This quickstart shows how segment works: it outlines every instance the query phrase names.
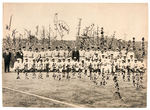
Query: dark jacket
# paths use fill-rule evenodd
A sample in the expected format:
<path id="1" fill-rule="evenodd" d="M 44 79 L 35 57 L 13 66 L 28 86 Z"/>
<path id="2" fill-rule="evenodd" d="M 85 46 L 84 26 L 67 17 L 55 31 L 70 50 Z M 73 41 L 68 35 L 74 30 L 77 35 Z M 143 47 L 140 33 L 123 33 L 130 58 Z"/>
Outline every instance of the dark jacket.
<path id="1" fill-rule="evenodd" d="M 11 57 L 11 53 L 9 52 L 7 55 L 6 52 L 5 53 L 4 51 L 3 56 L 5 62 L 10 62 Z"/>
<path id="2" fill-rule="evenodd" d="M 21 52 L 17 52 L 16 55 L 16 59 L 19 58 L 21 58 L 23 61 L 23 53 Z"/>
<path id="3" fill-rule="evenodd" d="M 75 50 L 77 51 L 72 51 L 72 59 L 76 61 L 79 61 L 80 57 L 79 50 Z"/>

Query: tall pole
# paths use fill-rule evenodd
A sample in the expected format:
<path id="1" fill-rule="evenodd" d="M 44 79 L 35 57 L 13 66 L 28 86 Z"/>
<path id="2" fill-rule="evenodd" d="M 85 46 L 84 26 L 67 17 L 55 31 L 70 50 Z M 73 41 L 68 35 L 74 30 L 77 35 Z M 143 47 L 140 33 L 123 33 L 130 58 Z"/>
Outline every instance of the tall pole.
<path id="1" fill-rule="evenodd" d="M 57 17 L 58 13 L 55 13 L 54 17 L 54 21 L 55 31 L 55 38 L 57 38 L 57 34 L 58 28 L 57 28 L 58 16 Z"/>
<path id="2" fill-rule="evenodd" d="M 111 42 L 109 46 L 109 49 L 113 49 L 113 44 L 112 46 L 115 36 L 116 32 L 115 30 L 112 36 Z"/>
<path id="3" fill-rule="evenodd" d="M 100 43 L 100 47 L 103 48 L 104 44 L 104 31 L 102 26 L 101 28 L 101 36 Z"/>
<path id="4" fill-rule="evenodd" d="M 99 43 L 99 27 L 97 25 L 97 46 Z"/>
<path id="5" fill-rule="evenodd" d="M 79 38 L 80 34 L 81 24 L 81 20 L 83 19 L 79 18 L 78 30 L 77 35 Z"/>
<path id="6" fill-rule="evenodd" d="M 133 46 L 132 44 L 133 48 L 133 52 L 135 52 L 136 48 L 135 47 L 135 37 L 133 37 Z"/>
<path id="7" fill-rule="evenodd" d="M 39 26 L 37 24 L 36 29 L 36 34 L 35 32 L 36 36 L 38 36 Z"/>
<path id="8" fill-rule="evenodd" d="M 131 41 L 129 39 L 126 50 L 126 54 L 129 52 L 131 44 Z"/>
<path id="9" fill-rule="evenodd" d="M 45 35 L 45 29 L 43 25 L 42 37 L 43 49 L 44 47 Z"/>
<path id="10" fill-rule="evenodd" d="M 142 54 L 142 58 L 144 58 L 145 54 L 145 47 L 144 40 L 144 36 L 142 39 L 142 49 L 143 53 Z"/>
<path id="11" fill-rule="evenodd" d="M 8 29 L 10 30 L 12 21 L 12 14 L 10 17 L 9 25 Z"/>
<path id="12" fill-rule="evenodd" d="M 83 41 L 82 43 L 81 39 L 78 38 L 80 38 L 80 34 L 81 24 L 82 19 L 80 17 L 79 19 L 78 29 L 77 34 L 76 41 L 77 43 L 79 39 L 80 42 L 80 46 L 83 47 Z M 83 39 L 82 38 L 82 40 L 83 40 Z"/>
<path id="13" fill-rule="evenodd" d="M 12 31 L 13 43 L 14 48 L 16 44 L 15 34 L 15 30 Z"/>
<path id="14" fill-rule="evenodd" d="M 50 47 L 50 24 L 49 26 L 49 32 L 48 36 L 49 40 L 49 44 L 48 44 Z"/>

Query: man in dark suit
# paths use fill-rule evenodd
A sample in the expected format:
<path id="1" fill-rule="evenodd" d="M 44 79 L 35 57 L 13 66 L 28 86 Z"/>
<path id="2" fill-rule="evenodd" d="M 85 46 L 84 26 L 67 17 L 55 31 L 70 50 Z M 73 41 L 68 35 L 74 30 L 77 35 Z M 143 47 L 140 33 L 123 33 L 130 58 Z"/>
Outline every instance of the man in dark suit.
<path id="1" fill-rule="evenodd" d="M 8 48 L 5 49 L 7 50 L 3 53 L 4 63 L 5 73 L 10 71 L 10 65 L 11 53 L 10 53 Z"/>
<path id="2" fill-rule="evenodd" d="M 72 52 L 72 59 L 76 61 L 79 61 L 80 59 L 80 57 L 79 50 L 77 50 L 76 46 Z"/>
<path id="3" fill-rule="evenodd" d="M 15 48 L 13 48 L 11 52 L 10 65 L 11 69 L 12 68 L 14 67 L 14 64 L 16 60 L 16 55 Z"/>

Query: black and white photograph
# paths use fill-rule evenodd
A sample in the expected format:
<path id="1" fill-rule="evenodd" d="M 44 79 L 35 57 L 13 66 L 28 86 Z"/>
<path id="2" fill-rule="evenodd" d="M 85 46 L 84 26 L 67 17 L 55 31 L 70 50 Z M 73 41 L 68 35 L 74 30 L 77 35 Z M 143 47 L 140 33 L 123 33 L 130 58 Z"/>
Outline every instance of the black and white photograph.
<path id="1" fill-rule="evenodd" d="M 3 26 L 2 47 L 2 100 L 2 107 L 18 107 L 51 108 L 147 108 L 147 93 L 148 55 L 148 3 L 43 3 L 21 3 L 17 2 L 13 3 L 9 2 L 3 4 L 3 21 L 2 28 Z"/>

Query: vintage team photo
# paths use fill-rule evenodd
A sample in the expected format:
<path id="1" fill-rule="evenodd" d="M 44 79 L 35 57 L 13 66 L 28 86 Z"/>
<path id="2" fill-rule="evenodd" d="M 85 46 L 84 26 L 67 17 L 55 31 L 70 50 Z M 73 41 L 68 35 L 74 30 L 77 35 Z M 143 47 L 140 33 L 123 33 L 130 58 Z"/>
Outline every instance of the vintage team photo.
<path id="1" fill-rule="evenodd" d="M 83 3 L 3 3 L 3 27 L 2 50 L 2 97 L 3 107 L 20 107 L 65 108 L 81 108 L 79 107 L 88 108 L 143 108 L 147 107 L 147 73 L 148 23 L 148 4 L 144 3 Z"/>

